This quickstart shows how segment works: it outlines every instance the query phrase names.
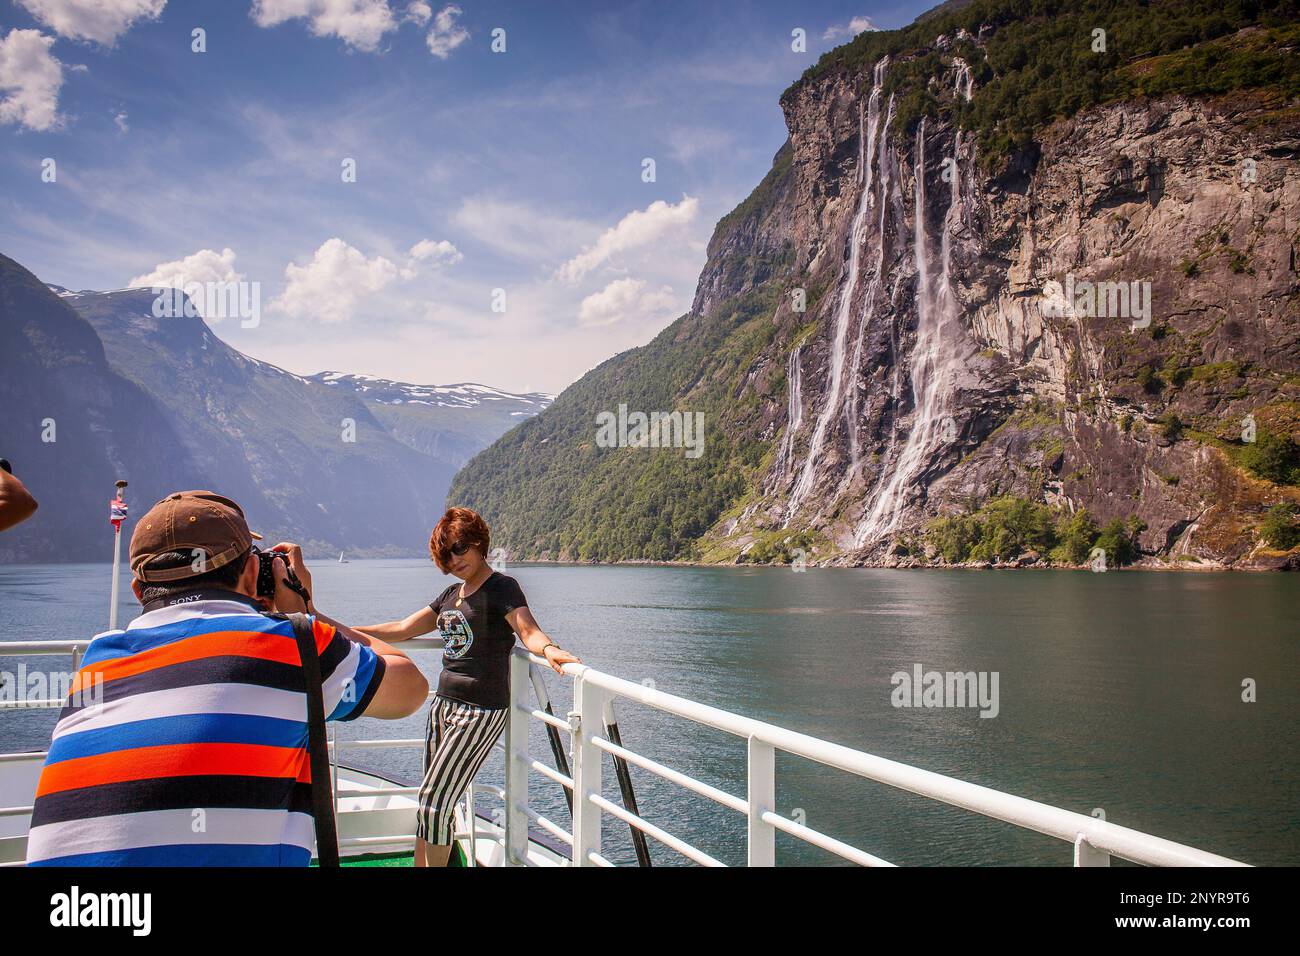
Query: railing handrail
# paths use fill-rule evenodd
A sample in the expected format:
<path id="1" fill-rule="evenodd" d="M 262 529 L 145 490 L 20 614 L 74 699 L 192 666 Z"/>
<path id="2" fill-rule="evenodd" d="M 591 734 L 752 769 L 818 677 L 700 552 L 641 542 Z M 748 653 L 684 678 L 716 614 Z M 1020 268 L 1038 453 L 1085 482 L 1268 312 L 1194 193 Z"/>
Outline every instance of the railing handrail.
<path id="1" fill-rule="evenodd" d="M 561 672 L 575 682 L 574 706 L 580 708 L 580 686 L 586 685 L 734 735 L 853 774 L 1072 843 L 1138 863 L 1165 866 L 1244 866 L 1248 864 L 1106 821 L 860 751 L 619 678 L 584 664 L 567 664 Z M 86 648 L 87 640 L 0 643 L 0 657 L 73 653 Z M 401 643 L 409 650 L 438 649 L 444 645 L 440 637 L 422 637 Z M 513 653 L 531 664 L 548 667 L 549 663 L 517 647 Z M 600 736 L 589 728 L 592 738 Z M 582 849 L 583 858 L 591 848 Z"/>
<path id="2" fill-rule="evenodd" d="M 89 645 L 91 638 L 81 640 L 57 641 L 0 642 L 0 657 L 69 654 L 79 649 L 83 650 Z"/>
<path id="3" fill-rule="evenodd" d="M 86 651 L 93 638 L 87 638 L 80 640 L 6 642 L 0 642 L 0 657 L 55 655 L 70 654 L 77 650 Z M 442 637 L 419 637 L 396 643 L 396 647 L 416 650 L 435 649 L 442 649 L 445 643 Z"/>
<path id="4" fill-rule="evenodd" d="M 1136 862 L 1164 866 L 1243 866 L 1247 864 L 1102 820 L 884 758 L 634 683 L 580 664 L 564 665 L 565 675 L 652 707 L 745 738 L 755 738 L 788 753 L 810 759 L 857 775 L 1073 843 L 1081 836 L 1094 848 Z"/>

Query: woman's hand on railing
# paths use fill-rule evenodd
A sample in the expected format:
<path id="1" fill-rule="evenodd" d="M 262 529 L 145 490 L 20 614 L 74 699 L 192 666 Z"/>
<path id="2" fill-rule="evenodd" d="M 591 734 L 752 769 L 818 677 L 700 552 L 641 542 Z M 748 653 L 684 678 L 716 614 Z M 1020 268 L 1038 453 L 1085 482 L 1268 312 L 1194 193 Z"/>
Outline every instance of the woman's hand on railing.
<path id="1" fill-rule="evenodd" d="M 543 650 L 542 655 L 550 666 L 558 673 L 562 675 L 564 665 L 570 663 L 582 663 L 578 657 L 554 644 L 549 644 Z"/>

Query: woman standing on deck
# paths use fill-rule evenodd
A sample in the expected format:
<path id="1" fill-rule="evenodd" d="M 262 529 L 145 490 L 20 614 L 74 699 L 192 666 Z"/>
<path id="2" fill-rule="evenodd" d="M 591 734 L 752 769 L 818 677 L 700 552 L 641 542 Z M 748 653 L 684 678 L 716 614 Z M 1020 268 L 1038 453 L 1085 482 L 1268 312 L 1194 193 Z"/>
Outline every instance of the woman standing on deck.
<path id="1" fill-rule="evenodd" d="M 460 579 L 429 604 L 402 620 L 356 628 L 372 637 L 395 643 L 439 630 L 445 639 L 443 668 L 429 717 L 416 832 L 415 866 L 446 867 L 453 838 L 453 811 L 456 801 L 477 774 L 504 728 L 509 702 L 509 662 L 516 634 L 529 651 L 544 658 L 557 671 L 580 660 L 554 643 L 538 625 L 516 580 L 493 570 L 487 563 L 491 530 L 481 516 L 467 508 L 450 508 L 432 531 L 429 553 L 441 571 Z"/>

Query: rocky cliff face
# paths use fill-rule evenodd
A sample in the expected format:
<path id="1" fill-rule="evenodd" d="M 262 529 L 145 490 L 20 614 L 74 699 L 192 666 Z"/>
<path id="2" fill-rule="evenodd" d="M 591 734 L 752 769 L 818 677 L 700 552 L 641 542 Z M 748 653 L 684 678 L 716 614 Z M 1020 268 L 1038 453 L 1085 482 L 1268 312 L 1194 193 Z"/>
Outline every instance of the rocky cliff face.
<path id="1" fill-rule="evenodd" d="M 769 346 L 748 372 L 774 450 L 751 495 L 707 535 L 715 557 L 741 556 L 776 533 L 804 534 L 813 560 L 837 563 L 924 563 L 934 558 L 922 535 L 929 520 L 1008 493 L 1106 519 L 1135 517 L 1146 525 L 1136 542 L 1148 561 L 1265 567 L 1283 560 L 1266 552 L 1253 528 L 1267 504 L 1300 500 L 1294 489 L 1256 478 L 1233 463 L 1246 424 L 1293 435 L 1300 387 L 1300 276 L 1297 272 L 1300 134 L 1295 115 L 1260 93 L 1209 100 L 1172 96 L 1097 107 L 1047 129 L 1037 149 L 985 169 L 970 136 L 944 117 L 978 93 L 971 70 L 958 56 L 942 54 L 942 66 L 929 88 L 942 107 L 906 135 L 897 128 L 887 57 L 866 71 L 839 70 L 794 87 L 783 102 L 790 133 L 788 174 L 776 185 L 767 217 L 716 237 L 694 306 L 702 316 L 757 281 L 745 263 L 789 243 L 794 255 Z"/>
<path id="2" fill-rule="evenodd" d="M 1102 559 L 1178 567 L 1300 566 L 1300 286 L 1296 258 L 1300 180 L 1300 35 L 1289 0 L 1221 10 L 1202 0 L 1140 5 L 1108 0 L 979 0 L 947 4 L 900 31 L 865 33 L 822 57 L 781 99 L 790 136 L 762 184 L 716 228 L 691 310 L 642 347 L 611 358 L 561 394 L 552 406 L 472 460 L 456 477 L 449 498 L 483 511 L 515 557 L 853 564 L 1083 564 Z M 694 460 L 637 434 L 615 448 L 593 439 L 599 416 L 622 410 L 676 409 L 707 421 L 707 450 Z"/>

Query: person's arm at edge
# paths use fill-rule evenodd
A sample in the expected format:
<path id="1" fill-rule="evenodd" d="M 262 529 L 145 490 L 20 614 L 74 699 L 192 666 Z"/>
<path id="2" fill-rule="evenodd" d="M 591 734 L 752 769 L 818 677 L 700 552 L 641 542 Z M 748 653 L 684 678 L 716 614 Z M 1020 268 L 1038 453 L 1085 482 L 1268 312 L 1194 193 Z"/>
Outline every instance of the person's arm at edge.
<path id="1" fill-rule="evenodd" d="M 437 617 L 430 606 L 425 606 L 403 619 L 377 624 L 353 627 L 353 631 L 387 642 L 400 642 L 424 635 L 434 630 L 437 622 Z"/>
<path id="2" fill-rule="evenodd" d="M 569 663 L 582 663 L 577 656 L 559 647 L 538 625 L 529 608 L 525 605 L 508 612 L 506 618 L 520 640 L 531 653 L 544 658 L 557 673 L 562 673 L 563 665 Z"/>
<path id="3" fill-rule="evenodd" d="M 364 712 L 364 716 L 386 719 L 395 719 L 407 716 L 417 711 L 426 701 L 429 689 L 427 678 L 406 654 L 383 641 L 341 623 L 316 609 L 312 601 L 306 611 L 323 623 L 333 626 L 337 632 L 349 640 L 368 647 L 384 660 L 385 668 L 381 684 Z"/>
<path id="4" fill-rule="evenodd" d="M 0 469 L 0 531 L 7 530 L 32 516 L 38 508 L 38 503 L 18 478 L 5 470 Z"/>
<path id="5" fill-rule="evenodd" d="M 287 587 L 285 578 L 278 580 L 274 603 L 275 609 L 282 613 L 302 611 L 331 626 L 346 639 L 368 647 L 384 661 L 384 672 L 380 683 L 363 714 L 382 719 L 398 719 L 412 714 L 422 706 L 428 695 L 428 682 L 424 675 L 407 655 L 381 640 L 362 634 L 318 611 L 313 601 L 304 602 L 302 597 Z M 271 549 L 284 555 L 298 577 L 310 591 L 311 577 L 305 565 L 300 548 L 296 544 L 282 543 Z"/>

